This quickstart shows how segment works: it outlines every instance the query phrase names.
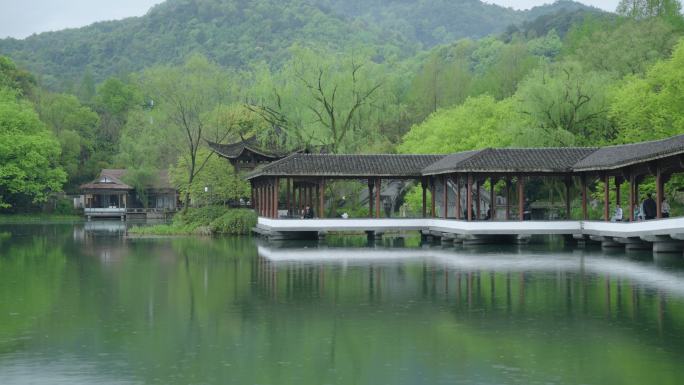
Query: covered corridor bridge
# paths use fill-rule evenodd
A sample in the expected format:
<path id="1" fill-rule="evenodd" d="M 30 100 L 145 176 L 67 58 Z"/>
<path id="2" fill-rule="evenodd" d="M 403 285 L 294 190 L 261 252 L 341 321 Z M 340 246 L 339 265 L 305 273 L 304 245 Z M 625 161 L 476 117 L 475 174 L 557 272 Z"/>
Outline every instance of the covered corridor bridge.
<path id="1" fill-rule="evenodd" d="M 444 229 L 453 228 L 456 234 L 468 233 L 476 225 L 454 224 L 459 221 L 472 222 L 483 218 L 480 195 L 482 183 L 489 181 L 489 202 L 496 202 L 495 186 L 500 186 L 505 203 L 499 216 L 495 211 L 498 206 L 491 204 L 487 218 L 500 220 L 477 224 L 478 231 L 486 232 L 490 227 L 500 233 L 520 234 L 520 220 L 526 219 L 527 194 L 534 193 L 525 184 L 537 178 L 559 182 L 564 186 L 564 219 L 575 223 L 562 225 L 557 233 L 583 234 L 584 223 L 589 219 L 588 205 L 589 197 L 588 187 L 599 181 L 603 182 L 603 221 L 609 221 L 611 216 L 611 187 L 615 186 L 614 204 L 621 204 L 625 209 L 625 221 L 635 222 L 634 213 L 639 201 L 639 187 L 647 177 L 653 177 L 655 184 L 656 218 L 663 218 L 664 186 L 671 176 L 684 170 L 684 134 L 662 140 L 596 148 L 588 147 L 550 148 L 490 148 L 444 155 L 345 155 L 295 154 L 258 168 L 247 177 L 252 187 L 252 202 L 260 217 L 259 227 L 272 232 L 305 231 L 332 231 L 347 228 L 343 219 L 321 221 L 312 219 L 304 225 L 298 226 L 294 218 L 300 218 L 304 207 L 313 207 L 319 218 L 325 218 L 327 198 L 325 192 L 326 183 L 333 180 L 364 180 L 369 186 L 369 218 L 381 218 L 380 193 L 383 180 L 415 180 L 423 186 L 422 218 L 444 220 Z M 353 228 L 359 230 L 402 228 L 411 221 L 399 218 L 390 220 L 384 219 L 380 228 L 369 220 Z M 573 218 L 571 204 L 574 194 L 580 194 L 581 212 L 577 218 Z M 525 223 L 526 232 L 543 232 L 551 223 L 547 221 L 539 221 L 538 227 Z M 624 182 L 629 186 L 626 206 L 619 190 Z M 429 202 L 425 193 L 431 191 Z M 586 235 L 601 236 L 600 232 Z"/>

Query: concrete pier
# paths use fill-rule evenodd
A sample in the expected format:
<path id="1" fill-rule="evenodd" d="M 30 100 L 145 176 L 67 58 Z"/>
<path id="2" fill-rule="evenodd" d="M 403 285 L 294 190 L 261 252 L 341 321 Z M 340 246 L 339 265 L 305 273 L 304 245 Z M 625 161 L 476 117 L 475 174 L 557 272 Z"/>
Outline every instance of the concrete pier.
<path id="1" fill-rule="evenodd" d="M 634 250 L 644 250 L 651 249 L 657 253 L 682 253 L 684 249 L 684 218 L 677 218 L 627 223 L 588 221 L 468 221 L 445 219 L 417 219 L 395 218 L 365 219 L 273 219 L 260 217 L 255 232 L 269 239 L 316 239 L 330 234 L 359 233 L 366 233 L 370 239 L 379 240 L 386 232 L 396 232 L 419 231 L 423 241 L 432 242 L 439 241 L 444 244 L 462 243 L 466 246 L 497 243 L 520 244 L 528 243 L 533 236 L 542 235 L 560 235 L 576 240 L 580 246 L 590 242 L 600 243 L 603 248 Z"/>

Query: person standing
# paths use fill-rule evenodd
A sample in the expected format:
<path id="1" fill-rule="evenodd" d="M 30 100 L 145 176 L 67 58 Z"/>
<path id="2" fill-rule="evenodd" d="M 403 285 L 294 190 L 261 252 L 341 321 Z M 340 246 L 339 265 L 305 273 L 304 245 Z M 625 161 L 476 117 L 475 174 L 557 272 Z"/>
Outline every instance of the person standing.
<path id="1" fill-rule="evenodd" d="M 613 219 L 614 222 L 621 222 L 623 219 L 623 211 L 619 203 L 618 205 L 617 203 L 614 214 Z"/>
<path id="2" fill-rule="evenodd" d="M 652 194 L 648 193 L 647 195 L 647 199 L 643 201 L 643 208 L 644 216 L 646 220 L 651 220 L 656 218 L 657 214 L 657 205 L 655 201 L 652 197 Z"/>
<path id="3" fill-rule="evenodd" d="M 669 203 L 668 203 L 666 198 L 663 198 L 661 205 L 661 210 L 663 219 L 664 218 L 669 218 L 670 216 L 670 211 L 671 209 Z"/>

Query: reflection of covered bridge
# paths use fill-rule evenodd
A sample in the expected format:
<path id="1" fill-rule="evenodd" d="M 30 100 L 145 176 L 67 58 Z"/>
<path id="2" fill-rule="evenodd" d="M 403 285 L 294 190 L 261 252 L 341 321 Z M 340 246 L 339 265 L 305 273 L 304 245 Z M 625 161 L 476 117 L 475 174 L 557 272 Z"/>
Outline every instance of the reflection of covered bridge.
<path id="1" fill-rule="evenodd" d="M 639 232 L 621 223 L 604 234 L 603 230 L 589 233 L 583 230 L 588 218 L 588 187 L 599 181 L 603 182 L 603 220 L 609 221 L 611 214 L 610 190 L 615 186 L 615 204 L 625 204 L 625 219 L 634 223 L 634 210 L 639 200 L 639 187 L 647 177 L 653 177 L 655 182 L 656 217 L 661 218 L 665 184 L 672 174 L 684 171 L 684 135 L 663 140 L 599 148 L 573 148 L 487 149 L 444 155 L 331 155 L 295 154 L 258 168 L 248 176 L 252 186 L 253 202 L 260 216 L 259 228 L 265 233 L 276 234 L 321 231 L 352 230 L 343 219 L 305 222 L 283 218 L 282 213 L 299 213 L 304 206 L 315 207 L 320 217 L 324 217 L 326 205 L 325 186 L 331 180 L 362 180 L 368 183 L 369 194 L 375 198 L 369 201 L 369 218 L 381 218 L 380 193 L 383 183 L 394 180 L 417 180 L 423 187 L 422 218 L 439 218 L 445 221 L 417 224 L 413 226 L 426 230 L 458 234 L 472 233 L 473 225 L 458 224 L 487 218 L 504 220 L 509 224 L 496 223 L 476 225 L 486 235 L 488 227 L 497 228 L 495 234 L 550 233 L 620 238 L 621 234 L 641 245 L 645 241 Z M 564 186 L 564 219 L 555 231 L 546 221 L 533 221 L 522 232 L 520 224 L 510 221 L 524 219 L 528 206 L 526 197 L 535 193 L 533 186 L 541 180 Z M 402 228 L 403 218 L 378 221 L 369 221 L 353 226 L 353 230 L 382 231 Z M 503 207 L 483 208 L 480 186 L 489 181 L 489 202 L 503 202 Z M 649 234 L 655 237 L 684 234 L 684 229 L 665 227 Z M 573 215 L 571 204 L 574 195 L 581 197 L 580 215 Z M 630 186 L 626 203 L 619 188 L 624 182 Z M 495 193 L 497 186 L 502 193 L 498 200 Z M 428 203 L 426 191 L 432 192 Z M 668 238 L 669 244 L 678 243 Z M 601 240 L 613 242 L 613 238 Z"/>

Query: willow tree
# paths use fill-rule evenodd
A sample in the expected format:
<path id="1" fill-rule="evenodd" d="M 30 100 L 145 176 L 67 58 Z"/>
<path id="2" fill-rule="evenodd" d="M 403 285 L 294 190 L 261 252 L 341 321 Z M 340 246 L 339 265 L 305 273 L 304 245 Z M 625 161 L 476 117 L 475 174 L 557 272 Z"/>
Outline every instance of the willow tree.
<path id="1" fill-rule="evenodd" d="M 233 96 L 229 74 L 203 56 L 192 56 L 180 67 L 163 66 L 155 67 L 144 72 L 141 79 L 142 87 L 150 99 L 149 106 L 157 110 L 157 116 L 163 121 L 156 123 L 166 129 L 164 136 L 157 139 L 167 143 L 169 147 L 175 148 L 179 157 L 183 159 L 183 163 L 187 168 L 187 186 L 192 185 L 194 180 L 206 165 L 212 155 L 211 152 L 200 153 L 200 149 L 207 140 L 221 142 L 231 131 L 226 127 L 217 127 L 213 124 L 215 120 L 212 113 L 219 106 L 229 104 Z M 181 189 L 187 192 L 183 194 L 184 206 L 186 209 L 191 201 L 188 189 Z"/>

